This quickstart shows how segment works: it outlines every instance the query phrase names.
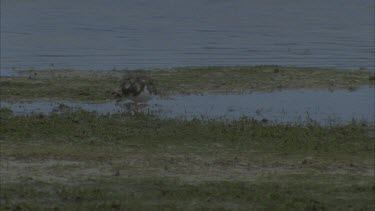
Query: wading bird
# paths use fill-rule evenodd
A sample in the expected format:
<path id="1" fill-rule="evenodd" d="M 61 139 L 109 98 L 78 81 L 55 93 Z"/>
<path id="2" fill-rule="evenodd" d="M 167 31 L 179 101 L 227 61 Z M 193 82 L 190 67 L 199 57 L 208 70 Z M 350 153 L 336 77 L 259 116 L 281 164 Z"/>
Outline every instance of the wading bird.
<path id="1" fill-rule="evenodd" d="M 120 88 L 114 91 L 113 94 L 117 97 L 124 97 L 133 101 L 133 104 L 129 106 L 133 110 L 135 110 L 143 108 L 147 106 L 146 102 L 151 99 L 152 96 L 157 94 L 157 93 L 154 80 L 149 77 L 145 76 L 137 75 L 130 75 L 132 76 L 128 76 L 124 77 L 123 81 L 120 86 Z"/>

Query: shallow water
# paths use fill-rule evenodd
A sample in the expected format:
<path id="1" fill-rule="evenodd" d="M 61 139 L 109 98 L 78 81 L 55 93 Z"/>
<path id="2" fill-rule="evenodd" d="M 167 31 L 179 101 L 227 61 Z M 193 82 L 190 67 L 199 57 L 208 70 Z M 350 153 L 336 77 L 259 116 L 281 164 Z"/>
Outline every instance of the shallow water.
<path id="1" fill-rule="evenodd" d="M 281 65 L 331 67 L 338 68 L 374 68 L 374 1 L 370 0 L 301 1 L 279 0 L 238 0 L 234 1 L 208 0 L 174 1 L 170 0 L 121 0 L 116 1 L 96 0 L 82 0 L 78 1 L 68 0 L 1 0 L 1 74 L 9 74 L 13 70 L 30 68 L 39 69 L 51 68 L 100 69 L 104 70 L 184 66 L 276 64 Z"/>
<path id="2" fill-rule="evenodd" d="M 286 90 L 267 93 L 259 92 L 244 94 L 224 94 L 184 95 L 173 96 L 166 98 L 154 98 L 148 102 L 148 107 L 144 108 L 143 112 L 154 114 L 161 117 L 166 118 L 193 119 L 191 118 L 208 119 L 213 119 L 217 118 L 228 119 L 237 119 L 244 116 L 251 117 L 260 120 L 266 119 L 272 122 L 297 122 L 301 123 L 306 121 L 313 120 L 323 124 L 330 123 L 343 123 L 351 121 L 353 119 L 375 123 L 375 114 L 373 105 L 375 104 L 374 89 L 366 87 L 351 92 L 347 90 L 332 91 L 320 90 Z M 79 103 L 67 101 L 52 102 L 42 101 L 31 102 L 31 103 L 26 102 L 14 103 L 4 102 L 0 105 L 5 108 L 10 108 L 18 115 L 22 115 L 37 112 L 48 114 L 52 112 L 60 112 L 56 108 L 62 103 L 74 109 L 81 108 L 88 111 L 94 111 L 102 114 L 113 113 L 117 113 L 129 111 L 124 102 L 86 103 Z"/>

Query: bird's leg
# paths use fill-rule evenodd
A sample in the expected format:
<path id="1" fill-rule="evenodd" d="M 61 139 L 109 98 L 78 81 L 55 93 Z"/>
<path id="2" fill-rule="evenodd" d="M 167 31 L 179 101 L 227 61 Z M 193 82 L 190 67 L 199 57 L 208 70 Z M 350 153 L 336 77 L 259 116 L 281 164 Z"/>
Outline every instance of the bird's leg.
<path id="1" fill-rule="evenodd" d="M 132 104 L 130 108 L 132 110 L 137 111 L 142 109 L 146 107 L 148 105 L 146 104 L 139 104 L 135 103 L 137 104 Z"/>

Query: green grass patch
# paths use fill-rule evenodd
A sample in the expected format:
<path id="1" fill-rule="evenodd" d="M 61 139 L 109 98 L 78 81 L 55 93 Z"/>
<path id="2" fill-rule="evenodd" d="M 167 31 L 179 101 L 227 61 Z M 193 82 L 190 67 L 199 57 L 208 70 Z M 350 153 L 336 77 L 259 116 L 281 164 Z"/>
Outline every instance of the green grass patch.
<path id="1" fill-rule="evenodd" d="M 101 115 L 84 111 L 78 111 L 61 114 L 21 116 L 7 116 L 3 117 L 0 130 L 4 144 L 30 144 L 34 143 L 60 145 L 64 144 L 71 145 L 78 145 L 88 148 L 107 146 L 116 151 L 117 147 L 129 145 L 152 151 L 165 150 L 165 146 L 174 147 L 172 151 L 181 150 L 189 150 L 189 146 L 210 151 L 211 144 L 219 144 L 238 153 L 245 152 L 253 148 L 271 151 L 302 152 L 337 153 L 371 155 L 374 150 L 373 142 L 375 138 L 371 136 L 372 126 L 364 122 L 353 122 L 342 126 L 336 125 L 326 127 L 315 123 L 307 124 L 268 124 L 248 118 L 227 122 L 216 120 L 203 120 L 195 119 L 191 121 L 168 119 L 161 119 L 140 113 L 133 116 L 129 114 Z M 26 156 L 29 152 L 23 152 L 19 149 L 15 152 Z"/>
<path id="2" fill-rule="evenodd" d="M 131 115 L 127 114 L 101 115 L 83 111 L 70 112 L 48 115 L 15 116 L 4 110 L 1 116 L 0 133 L 1 153 L 0 210 L 41 210 L 45 209 L 68 210 L 151 210 L 227 210 L 232 209 L 255 210 L 374 210 L 374 147 L 373 126 L 363 122 L 353 122 L 343 125 L 322 126 L 314 123 L 304 124 L 267 124 L 247 118 L 228 122 L 216 120 L 196 120 L 188 121 L 157 118 L 142 114 Z"/>
<path id="3" fill-rule="evenodd" d="M 156 80 L 158 90 L 161 95 L 210 92 L 218 93 L 235 92 L 264 91 L 270 91 L 286 89 L 314 88 L 327 89 L 343 89 L 354 90 L 361 86 L 370 85 L 374 85 L 373 73 L 368 71 L 341 71 L 332 69 L 302 68 L 274 66 L 235 66 L 233 67 L 205 67 L 177 68 L 169 70 L 159 70 L 147 71 L 139 70 L 131 72 L 150 76 Z M 113 99 L 111 92 L 120 85 L 122 77 L 130 72 L 128 71 L 112 71 L 108 72 L 92 71 L 75 71 L 69 70 L 37 71 L 23 71 L 21 77 L 1 77 L 0 81 L 1 85 L 1 98 L 9 100 L 32 99 L 43 98 L 100 101 Z"/>
<path id="4" fill-rule="evenodd" d="M 371 210 L 375 209 L 373 200 L 374 186 L 371 177 L 345 176 L 332 175 L 328 176 L 303 174 L 301 175 L 290 175 L 279 177 L 273 176 L 262 178 L 252 182 L 228 181 L 216 181 L 193 183 L 171 178 L 129 178 L 125 179 L 113 178 L 104 178 L 77 185 L 65 185 L 33 181 L 27 181 L 17 184 L 7 184 L 2 187 L 2 209 L 7 210 L 21 209 L 32 210 L 50 209 L 89 210 L 182 210 L 284 210 Z"/>

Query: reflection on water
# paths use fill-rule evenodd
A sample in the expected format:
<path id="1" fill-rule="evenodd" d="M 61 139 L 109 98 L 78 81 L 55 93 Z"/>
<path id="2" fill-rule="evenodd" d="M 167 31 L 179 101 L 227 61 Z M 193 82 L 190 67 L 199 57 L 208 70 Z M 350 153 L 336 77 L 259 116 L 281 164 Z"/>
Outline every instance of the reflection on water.
<path id="1" fill-rule="evenodd" d="M 374 0 L 342 0 L 328 1 L 322 0 L 308 1 L 272 0 L 238 0 L 234 1 L 202 0 L 179 1 L 165 0 L 119 0 L 115 1 L 95 0 L 82 0 L 78 1 L 68 0 L 1 0 L 1 69 L 3 74 L 12 70 L 29 68 L 42 69 L 51 68 L 100 69 L 109 70 L 114 68 L 123 69 L 184 66 L 273 64 L 299 66 L 313 66 L 343 68 L 372 68 L 374 64 Z"/>
<path id="2" fill-rule="evenodd" d="M 213 118 L 236 119 L 246 116 L 261 120 L 266 119 L 273 122 L 302 122 L 308 120 L 313 120 L 322 123 L 327 123 L 332 118 L 336 123 L 352 121 L 352 119 L 363 120 L 370 122 L 375 122 L 375 114 L 373 106 L 375 104 L 374 93 L 374 88 L 362 88 L 353 92 L 342 90 L 333 92 L 320 90 L 287 90 L 269 93 L 259 92 L 247 94 L 224 94 L 184 95 L 173 96 L 166 98 L 155 98 L 150 101 L 148 107 L 143 110 L 143 112 L 151 113 L 164 118 L 180 118 L 187 119 L 198 118 L 209 119 Z M 54 102 L 38 101 L 30 103 L 9 103 L 3 102 L 2 107 L 9 108 L 19 115 L 28 114 L 35 112 L 49 113 L 58 111 L 65 108 L 56 109 L 62 103 L 74 109 L 81 108 L 88 111 L 94 111 L 101 114 L 112 113 L 117 113 L 129 111 L 127 107 L 122 102 L 88 103 L 79 103 L 66 101 Z"/>

